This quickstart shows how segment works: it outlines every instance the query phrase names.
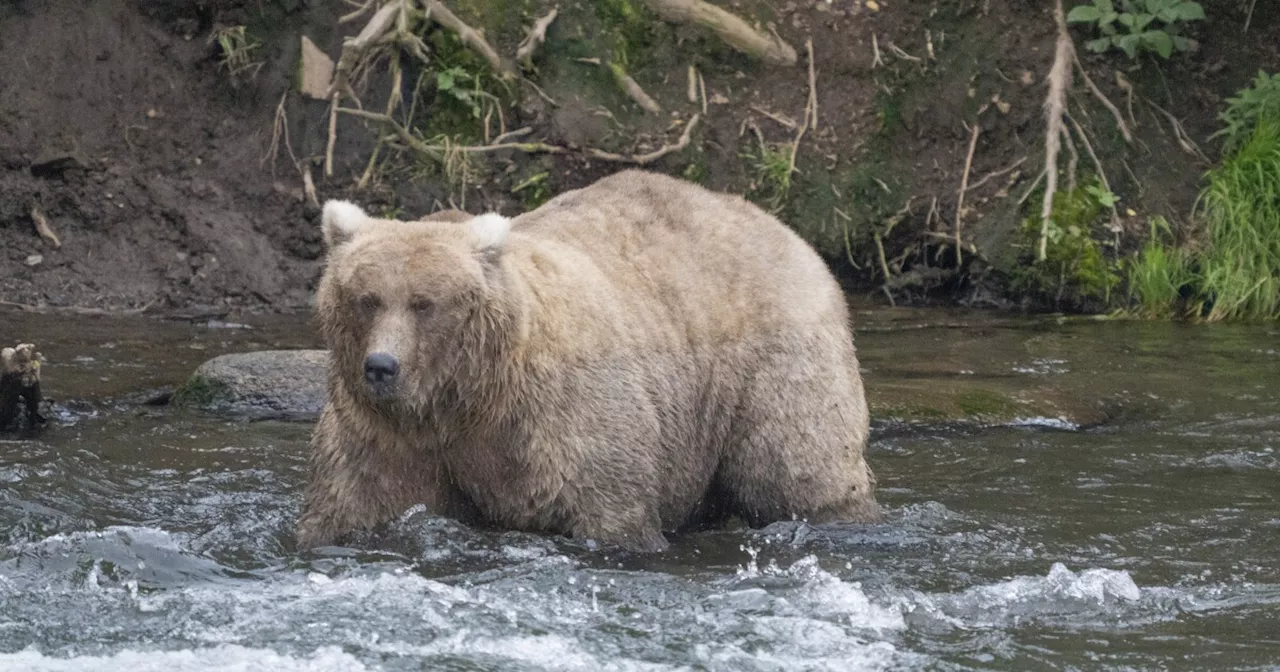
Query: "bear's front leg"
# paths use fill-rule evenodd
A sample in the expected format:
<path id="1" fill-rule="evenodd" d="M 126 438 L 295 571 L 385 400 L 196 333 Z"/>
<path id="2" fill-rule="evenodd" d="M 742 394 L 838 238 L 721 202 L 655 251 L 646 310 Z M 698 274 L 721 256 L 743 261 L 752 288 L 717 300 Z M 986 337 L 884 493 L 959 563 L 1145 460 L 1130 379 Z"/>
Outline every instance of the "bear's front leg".
<path id="1" fill-rule="evenodd" d="M 334 543 L 353 532 L 367 532 L 393 520 L 411 506 L 422 503 L 434 514 L 466 518 L 467 503 L 463 495 L 447 485 L 442 468 L 425 446 L 411 445 L 403 438 L 378 426 L 375 419 L 362 417 L 359 412 L 345 412 L 331 404 L 325 407 L 313 435 L 310 474 L 305 492 L 303 508 L 296 527 L 297 547 L 304 549 Z"/>
<path id="2" fill-rule="evenodd" d="M 628 551 L 642 553 L 656 553 L 668 550 L 669 543 L 661 531 L 661 522 L 657 512 L 648 510 L 642 505 L 633 502 L 629 504 L 616 503 L 616 506 L 580 514 L 571 527 L 571 534 L 575 539 L 590 540 L 608 546 L 616 546 Z"/>

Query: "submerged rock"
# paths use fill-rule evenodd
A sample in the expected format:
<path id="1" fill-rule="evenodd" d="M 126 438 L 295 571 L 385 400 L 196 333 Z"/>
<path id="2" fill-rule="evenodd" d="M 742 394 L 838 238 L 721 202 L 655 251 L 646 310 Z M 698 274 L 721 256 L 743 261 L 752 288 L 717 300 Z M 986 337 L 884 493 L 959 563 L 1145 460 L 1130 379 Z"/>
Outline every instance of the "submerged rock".
<path id="1" fill-rule="evenodd" d="M 316 420 L 326 399 L 327 352 L 323 350 L 275 350 L 221 355 L 202 364 L 174 394 L 172 402 L 175 406 L 225 413 L 255 419 Z"/>

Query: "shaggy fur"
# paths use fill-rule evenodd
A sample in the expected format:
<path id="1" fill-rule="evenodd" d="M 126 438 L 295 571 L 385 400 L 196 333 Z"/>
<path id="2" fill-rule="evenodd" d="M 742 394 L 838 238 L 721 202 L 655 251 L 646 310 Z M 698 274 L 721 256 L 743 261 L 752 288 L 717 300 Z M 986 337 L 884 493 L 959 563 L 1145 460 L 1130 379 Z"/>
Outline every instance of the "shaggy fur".
<path id="1" fill-rule="evenodd" d="M 317 298 L 321 323 L 331 356 L 329 400 L 313 436 L 312 471 L 296 536 L 302 548 L 334 542 L 350 532 L 373 529 L 417 503 L 472 524 L 570 535 L 641 551 L 666 549 L 664 533 L 699 528 L 736 513 L 755 526 L 782 519 L 865 522 L 880 520 L 873 474 L 864 460 L 868 415 L 844 297 L 822 259 L 792 231 L 747 201 L 654 173 L 628 169 L 510 220 L 493 213 L 459 221 L 403 222 L 370 218 L 351 203 L 326 203 L 322 222 L 330 253 Z M 365 381 L 364 361 L 372 352 L 392 355 L 400 366 L 393 384 L 380 388 Z"/>

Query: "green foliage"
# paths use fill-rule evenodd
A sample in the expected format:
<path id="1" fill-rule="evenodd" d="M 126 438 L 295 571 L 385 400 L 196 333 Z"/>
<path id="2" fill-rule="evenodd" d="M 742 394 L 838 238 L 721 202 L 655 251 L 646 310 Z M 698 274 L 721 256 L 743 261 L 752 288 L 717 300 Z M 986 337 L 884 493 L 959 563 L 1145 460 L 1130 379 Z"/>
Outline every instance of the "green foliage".
<path id="1" fill-rule="evenodd" d="M 1172 318 L 1177 307 L 1185 295 L 1191 292 L 1198 281 L 1190 254 L 1166 241 L 1172 234 L 1168 221 L 1162 217 L 1156 217 L 1151 219 L 1151 235 L 1141 250 L 1126 263 L 1126 281 L 1130 303 L 1136 304 L 1135 313 L 1146 318 Z"/>
<path id="2" fill-rule="evenodd" d="M 1280 75 L 1269 75 L 1264 71 L 1259 71 L 1253 85 L 1240 91 L 1236 97 L 1227 99 L 1227 108 L 1218 116 L 1225 126 L 1211 137 L 1213 138 L 1225 137 L 1223 154 L 1233 154 L 1252 138 L 1255 129 L 1260 119 L 1267 118 L 1280 121 Z"/>
<path id="3" fill-rule="evenodd" d="M 745 153 L 742 157 L 748 161 L 753 172 L 752 180 L 747 191 L 752 197 L 775 213 L 781 210 L 785 205 L 792 186 L 792 148 L 790 144 L 777 143 L 772 145 L 762 142 L 756 151 Z"/>
<path id="4" fill-rule="evenodd" d="M 550 172 L 544 171 L 535 174 L 524 180 L 511 189 L 511 194 L 520 194 L 526 210 L 532 210 L 547 202 L 553 195 L 549 180 Z"/>
<path id="5" fill-rule="evenodd" d="M 1208 228 L 1205 247 L 1190 253 L 1163 242 L 1160 228 L 1167 234 L 1167 225 L 1154 221 L 1151 238 L 1128 266 L 1129 295 L 1138 304 L 1137 313 L 1152 317 L 1168 317 L 1183 303 L 1186 312 L 1211 321 L 1242 319 L 1280 319 L 1280 83 L 1280 79 L 1260 73 L 1253 86 L 1228 101 L 1228 108 L 1221 116 L 1226 125 L 1217 135 L 1226 137 L 1227 158 L 1207 173 L 1207 184 L 1198 198 L 1195 213 Z"/>
<path id="6" fill-rule="evenodd" d="M 1175 50 L 1183 53 L 1190 47 L 1190 41 L 1179 33 L 1183 23 L 1205 19 L 1204 10 L 1199 3 L 1188 0 L 1119 0 L 1120 11 L 1116 10 L 1113 0 L 1093 0 L 1092 4 L 1075 6 L 1066 17 L 1069 23 L 1094 23 L 1102 36 L 1086 42 L 1086 48 L 1100 54 L 1116 47 L 1135 60 L 1140 52 L 1156 53 L 1167 60 Z"/>
<path id="7" fill-rule="evenodd" d="M 221 28 L 210 35 L 210 41 L 217 43 L 222 55 L 220 63 L 226 70 L 234 83 L 241 75 L 248 73 L 250 79 L 260 70 L 265 62 L 253 60 L 253 53 L 262 45 L 259 41 L 247 33 L 244 25 Z"/>
<path id="8" fill-rule="evenodd" d="M 1028 259 L 1012 272 L 1011 285 L 1014 289 L 1059 304 L 1065 299 L 1076 304 L 1099 302 L 1106 304 L 1121 280 L 1117 265 L 1105 256 L 1103 245 L 1093 234 L 1104 212 L 1119 199 L 1099 184 L 1089 184 L 1069 191 L 1060 189 L 1054 196 L 1052 213 L 1047 225 L 1046 259 L 1041 263 L 1033 263 Z M 1021 234 L 1028 250 L 1034 250 L 1041 231 L 1040 217 L 1029 217 L 1022 223 Z"/>
<path id="9" fill-rule="evenodd" d="M 436 72 L 436 89 L 438 93 L 456 100 L 469 109 L 473 118 L 480 119 L 482 111 L 480 96 L 480 78 L 474 75 L 461 67 L 455 66 Z"/>
<path id="10" fill-rule="evenodd" d="M 1280 120 L 1273 116 L 1259 117 L 1251 138 L 1239 151 L 1208 173 L 1208 185 L 1202 192 L 1197 204 L 1209 227 L 1209 249 L 1198 261 L 1201 278 L 1200 295 L 1211 307 L 1206 319 L 1280 319 Z"/>

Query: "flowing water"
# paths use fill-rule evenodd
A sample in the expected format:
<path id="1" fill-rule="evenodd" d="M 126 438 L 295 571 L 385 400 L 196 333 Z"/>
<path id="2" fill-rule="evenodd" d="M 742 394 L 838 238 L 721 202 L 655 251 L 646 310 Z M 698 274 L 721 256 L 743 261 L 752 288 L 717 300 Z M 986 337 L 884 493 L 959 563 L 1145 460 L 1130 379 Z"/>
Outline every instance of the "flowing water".
<path id="1" fill-rule="evenodd" d="M 421 670 L 1280 669 L 1280 334 L 1276 328 L 1036 320 L 915 311 L 862 311 L 857 338 L 868 384 L 920 376 L 1024 381 L 1110 401 L 1109 421 L 1083 430 L 1051 418 L 993 427 L 876 424 L 869 452 L 889 521 L 873 527 L 778 524 L 761 531 L 722 530 L 674 540 L 671 553 L 643 558 L 595 551 L 555 537 L 477 532 L 417 510 L 407 511 L 384 548 L 300 555 L 292 549 L 291 530 L 305 473 L 308 424 L 233 421 L 146 405 L 147 391 L 179 382 L 196 364 L 217 352 L 315 345 L 306 319 L 255 321 L 252 328 L 145 320 L 0 314 L 0 341 L 36 340 L 47 357 L 46 392 L 55 401 L 50 426 L 38 436 L 0 436 L 0 670 Z"/>

